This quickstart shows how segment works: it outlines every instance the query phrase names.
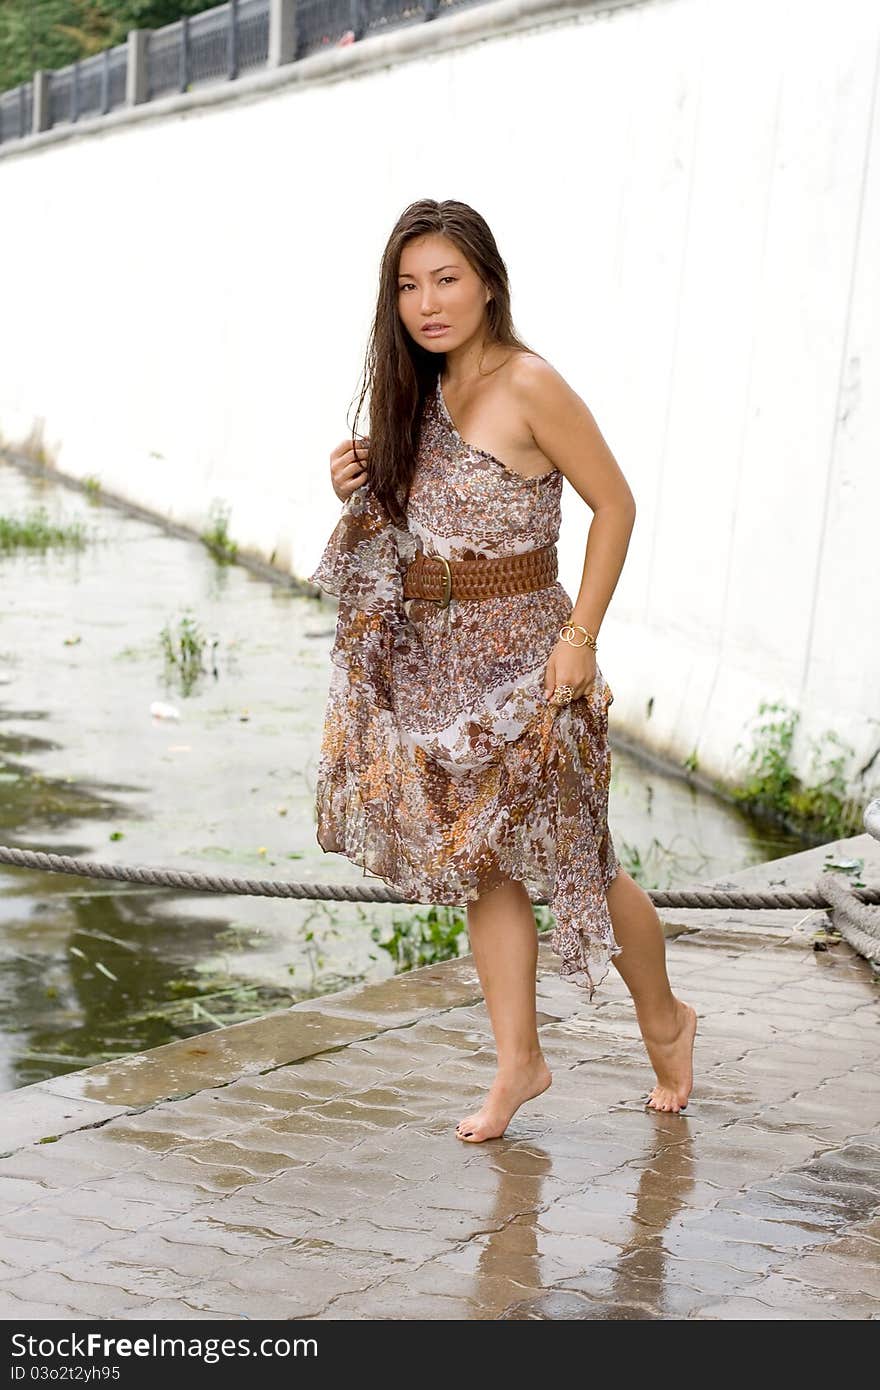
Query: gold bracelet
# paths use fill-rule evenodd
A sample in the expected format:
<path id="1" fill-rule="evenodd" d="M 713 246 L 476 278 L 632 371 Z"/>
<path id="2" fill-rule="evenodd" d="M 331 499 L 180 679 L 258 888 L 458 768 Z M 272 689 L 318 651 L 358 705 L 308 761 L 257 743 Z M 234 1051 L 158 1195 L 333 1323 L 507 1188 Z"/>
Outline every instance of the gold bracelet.
<path id="1" fill-rule="evenodd" d="M 588 645 L 595 651 L 597 651 L 597 643 L 595 637 L 587 631 L 587 629 L 581 625 L 569 622 L 560 627 L 560 638 L 576 648 L 578 648 Z M 579 642 L 573 641 L 576 629 L 584 634 L 583 641 Z"/>

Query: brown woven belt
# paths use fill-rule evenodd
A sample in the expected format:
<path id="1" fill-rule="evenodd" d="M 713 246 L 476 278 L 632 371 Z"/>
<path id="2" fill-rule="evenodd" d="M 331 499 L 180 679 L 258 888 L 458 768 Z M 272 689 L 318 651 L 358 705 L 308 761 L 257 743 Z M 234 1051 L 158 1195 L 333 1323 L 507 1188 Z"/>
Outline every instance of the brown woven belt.
<path id="1" fill-rule="evenodd" d="M 438 601 L 441 607 L 447 607 L 451 599 L 481 599 L 530 592 L 549 586 L 556 580 L 558 571 L 556 544 L 550 544 L 524 553 L 467 560 L 448 560 L 444 557 L 422 554 L 408 565 L 404 578 L 404 599 L 416 598 Z"/>

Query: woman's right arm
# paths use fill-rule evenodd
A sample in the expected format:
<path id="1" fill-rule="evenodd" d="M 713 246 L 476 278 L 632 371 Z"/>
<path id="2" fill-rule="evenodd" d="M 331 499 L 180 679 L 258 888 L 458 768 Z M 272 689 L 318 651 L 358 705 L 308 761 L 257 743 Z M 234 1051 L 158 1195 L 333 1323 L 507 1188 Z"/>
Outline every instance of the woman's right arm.
<path id="1" fill-rule="evenodd" d="M 368 474 L 364 466 L 368 455 L 368 437 L 364 440 L 345 439 L 330 454 L 330 467 L 332 487 L 339 500 L 345 502 L 361 486 L 368 481 Z M 357 442 L 357 452 L 354 450 Z"/>

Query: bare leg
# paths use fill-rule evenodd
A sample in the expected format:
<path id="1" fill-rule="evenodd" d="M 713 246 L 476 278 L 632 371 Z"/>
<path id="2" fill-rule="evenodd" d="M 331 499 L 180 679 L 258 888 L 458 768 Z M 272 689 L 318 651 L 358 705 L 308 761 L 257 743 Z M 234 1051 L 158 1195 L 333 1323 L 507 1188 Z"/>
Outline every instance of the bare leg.
<path id="1" fill-rule="evenodd" d="M 607 898 L 615 939 L 624 950 L 612 959 L 633 998 L 640 1028 L 657 1080 L 647 1103 L 649 1109 L 677 1111 L 685 1108 L 693 1085 L 692 1055 L 697 1019 L 695 1010 L 672 993 L 667 974 L 665 940 L 659 916 L 649 897 L 630 875 L 620 870 L 608 888 Z"/>
<path id="2" fill-rule="evenodd" d="M 528 893 L 521 883 L 508 880 L 467 906 L 469 937 L 494 1035 L 498 1062 L 497 1074 L 483 1107 L 457 1124 L 456 1135 L 469 1143 L 500 1137 L 518 1107 L 547 1089 L 553 1080 L 542 1052 L 537 1034 L 535 985 L 538 950 L 536 922 Z"/>

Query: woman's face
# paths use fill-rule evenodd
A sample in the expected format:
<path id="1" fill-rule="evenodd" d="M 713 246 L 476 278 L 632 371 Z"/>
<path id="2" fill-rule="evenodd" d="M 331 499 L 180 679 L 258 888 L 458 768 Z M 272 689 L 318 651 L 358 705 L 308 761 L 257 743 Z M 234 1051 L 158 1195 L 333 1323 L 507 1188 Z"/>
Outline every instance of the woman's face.
<path id="1" fill-rule="evenodd" d="M 489 292 L 461 251 L 453 242 L 436 233 L 410 240 L 401 253 L 398 283 L 399 316 L 413 339 L 429 352 L 446 353 L 482 333 Z M 426 332 L 423 327 L 428 323 L 443 327 L 441 331 Z"/>

